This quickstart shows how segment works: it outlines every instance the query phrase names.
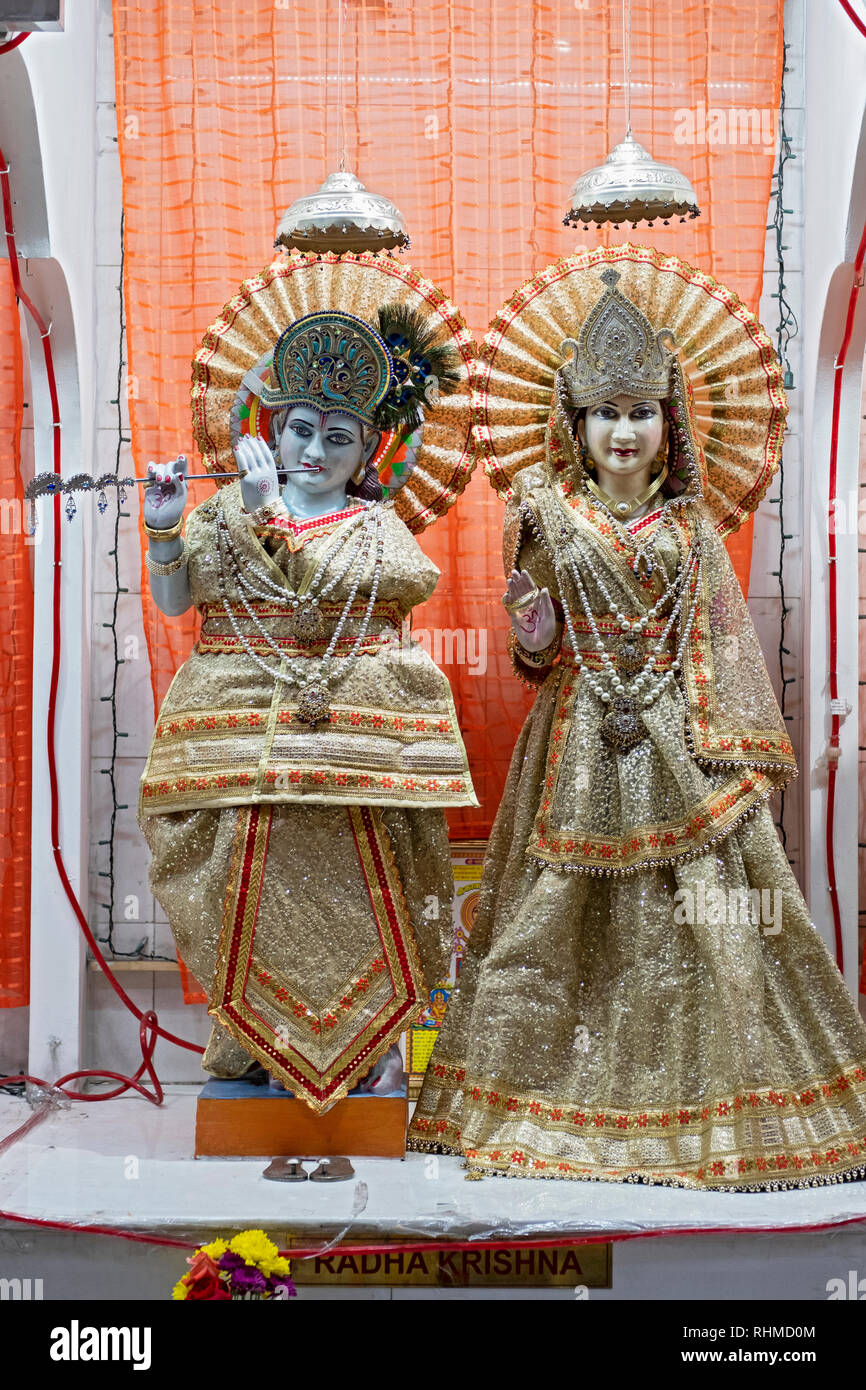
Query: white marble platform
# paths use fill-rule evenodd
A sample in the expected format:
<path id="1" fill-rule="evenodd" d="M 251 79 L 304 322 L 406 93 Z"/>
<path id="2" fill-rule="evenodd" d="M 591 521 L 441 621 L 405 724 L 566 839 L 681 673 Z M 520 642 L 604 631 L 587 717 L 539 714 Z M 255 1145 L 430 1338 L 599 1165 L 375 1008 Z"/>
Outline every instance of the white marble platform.
<path id="1" fill-rule="evenodd" d="M 460 1159 L 409 1153 L 405 1160 L 354 1158 L 355 1181 L 337 1184 L 277 1184 L 264 1179 L 261 1159 L 193 1159 L 192 1152 L 197 1088 L 171 1087 L 161 1108 L 131 1096 L 103 1103 L 73 1103 L 53 1113 L 0 1158 L 0 1208 L 24 1215 L 84 1223 L 101 1223 L 165 1233 L 249 1225 L 288 1224 L 298 1233 L 327 1231 L 350 1238 L 354 1228 L 423 1238 L 518 1237 L 589 1233 L 689 1230 L 793 1230 L 806 1225 L 862 1220 L 866 1246 L 866 1181 L 774 1193 L 699 1193 L 633 1184 L 582 1183 L 493 1178 L 467 1183 Z M 25 1100 L 0 1097 L 0 1138 L 15 1128 L 31 1113 Z"/>

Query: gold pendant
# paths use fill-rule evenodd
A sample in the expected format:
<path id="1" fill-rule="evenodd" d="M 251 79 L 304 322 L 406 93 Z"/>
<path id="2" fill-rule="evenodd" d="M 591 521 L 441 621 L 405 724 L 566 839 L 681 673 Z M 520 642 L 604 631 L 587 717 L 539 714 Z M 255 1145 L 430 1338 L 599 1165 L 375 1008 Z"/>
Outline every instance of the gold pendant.
<path id="1" fill-rule="evenodd" d="M 613 703 L 613 707 L 602 720 L 601 727 L 602 737 L 619 752 L 627 752 L 647 737 L 647 729 L 632 699 L 625 697 L 617 697 Z"/>
<path id="2" fill-rule="evenodd" d="M 640 637 L 636 634 L 626 634 L 615 648 L 613 653 L 617 668 L 621 672 L 627 675 L 635 674 L 642 669 L 645 663 L 645 652 Z"/>
<path id="3" fill-rule="evenodd" d="M 301 643 L 311 643 L 319 639 L 324 635 L 325 621 L 320 609 L 315 601 L 306 602 L 292 611 L 289 617 L 289 629 L 292 635 Z"/>
<path id="4" fill-rule="evenodd" d="M 328 721 L 330 714 L 330 706 L 324 686 L 307 686 L 301 693 L 299 698 L 295 716 L 298 720 L 315 728 L 316 724 Z"/>

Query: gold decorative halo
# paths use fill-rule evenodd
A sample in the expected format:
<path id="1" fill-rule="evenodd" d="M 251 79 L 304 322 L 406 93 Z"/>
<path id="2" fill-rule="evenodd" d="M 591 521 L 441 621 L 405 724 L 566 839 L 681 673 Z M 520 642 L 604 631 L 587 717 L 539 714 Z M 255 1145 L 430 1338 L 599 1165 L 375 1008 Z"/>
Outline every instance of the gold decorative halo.
<path id="1" fill-rule="evenodd" d="M 524 284 L 495 316 L 482 343 L 473 377 L 473 437 L 492 487 L 506 499 L 517 471 L 544 458 L 546 429 L 552 402 L 555 371 L 563 362 L 559 344 L 578 333 L 581 324 L 604 290 L 598 276 L 603 265 L 614 265 L 622 276 L 617 287 L 643 310 L 656 330 L 669 327 L 676 339 L 679 359 L 692 392 L 693 423 L 706 459 L 705 503 L 722 537 L 735 531 L 758 505 L 778 469 L 787 407 L 780 364 L 770 339 L 755 316 L 731 290 L 679 258 L 641 245 L 627 243 L 581 252 L 552 264 Z"/>
<path id="2" fill-rule="evenodd" d="M 422 444 L 410 476 L 395 495 L 395 510 L 412 532 L 419 533 L 451 507 L 465 487 L 477 460 L 471 436 L 471 369 L 477 351 L 463 317 L 447 295 L 409 265 L 390 256 L 368 252 L 318 255 L 294 251 L 280 255 L 260 274 L 245 281 L 208 330 L 194 359 L 191 399 L 194 435 L 209 473 L 236 472 L 231 435 L 231 419 L 244 375 L 252 368 L 260 369 L 284 328 L 307 313 L 337 307 L 376 325 L 379 306 L 388 303 L 406 304 L 436 319 L 458 353 L 460 379 L 456 389 L 427 411 Z"/>

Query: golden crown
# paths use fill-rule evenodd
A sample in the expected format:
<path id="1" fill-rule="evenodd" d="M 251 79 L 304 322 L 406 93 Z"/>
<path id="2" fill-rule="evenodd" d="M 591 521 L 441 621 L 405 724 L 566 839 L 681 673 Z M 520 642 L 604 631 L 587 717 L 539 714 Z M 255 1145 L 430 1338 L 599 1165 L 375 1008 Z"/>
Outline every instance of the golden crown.
<path id="1" fill-rule="evenodd" d="M 620 273 L 609 266 L 599 277 L 607 288 L 587 316 L 576 341 L 568 338 L 560 346 L 563 357 L 571 350 L 573 360 L 564 364 L 558 374 L 565 385 L 571 407 L 578 408 L 618 393 L 661 400 L 670 394 L 674 339 L 670 329 L 655 331 L 646 316 L 617 287 Z M 665 345 L 666 338 L 671 340 L 671 347 Z"/>

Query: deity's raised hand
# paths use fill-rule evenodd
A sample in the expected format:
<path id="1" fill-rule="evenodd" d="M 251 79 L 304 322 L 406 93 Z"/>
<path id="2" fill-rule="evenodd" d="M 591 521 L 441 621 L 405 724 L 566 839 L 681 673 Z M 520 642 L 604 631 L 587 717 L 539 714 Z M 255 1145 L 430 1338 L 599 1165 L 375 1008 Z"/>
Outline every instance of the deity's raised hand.
<path id="1" fill-rule="evenodd" d="M 521 645 L 529 652 L 541 651 L 553 641 L 556 635 L 556 617 L 551 598 L 546 587 L 539 590 L 528 571 L 514 569 L 511 574 L 503 601 L 510 618 L 513 631 Z"/>
<path id="2" fill-rule="evenodd" d="M 252 512 L 267 503 L 276 501 L 281 494 L 274 457 L 265 441 L 255 436 L 242 436 L 235 445 L 234 450 L 239 472 L 245 475 L 240 479 L 243 504 L 247 512 Z"/>
<path id="3" fill-rule="evenodd" d="M 188 489 L 186 474 L 188 463 L 185 455 L 181 454 L 174 460 L 165 464 L 148 463 L 147 476 L 154 481 L 146 486 L 144 496 L 144 521 L 152 529 L 170 529 L 183 515 L 187 503 Z"/>

